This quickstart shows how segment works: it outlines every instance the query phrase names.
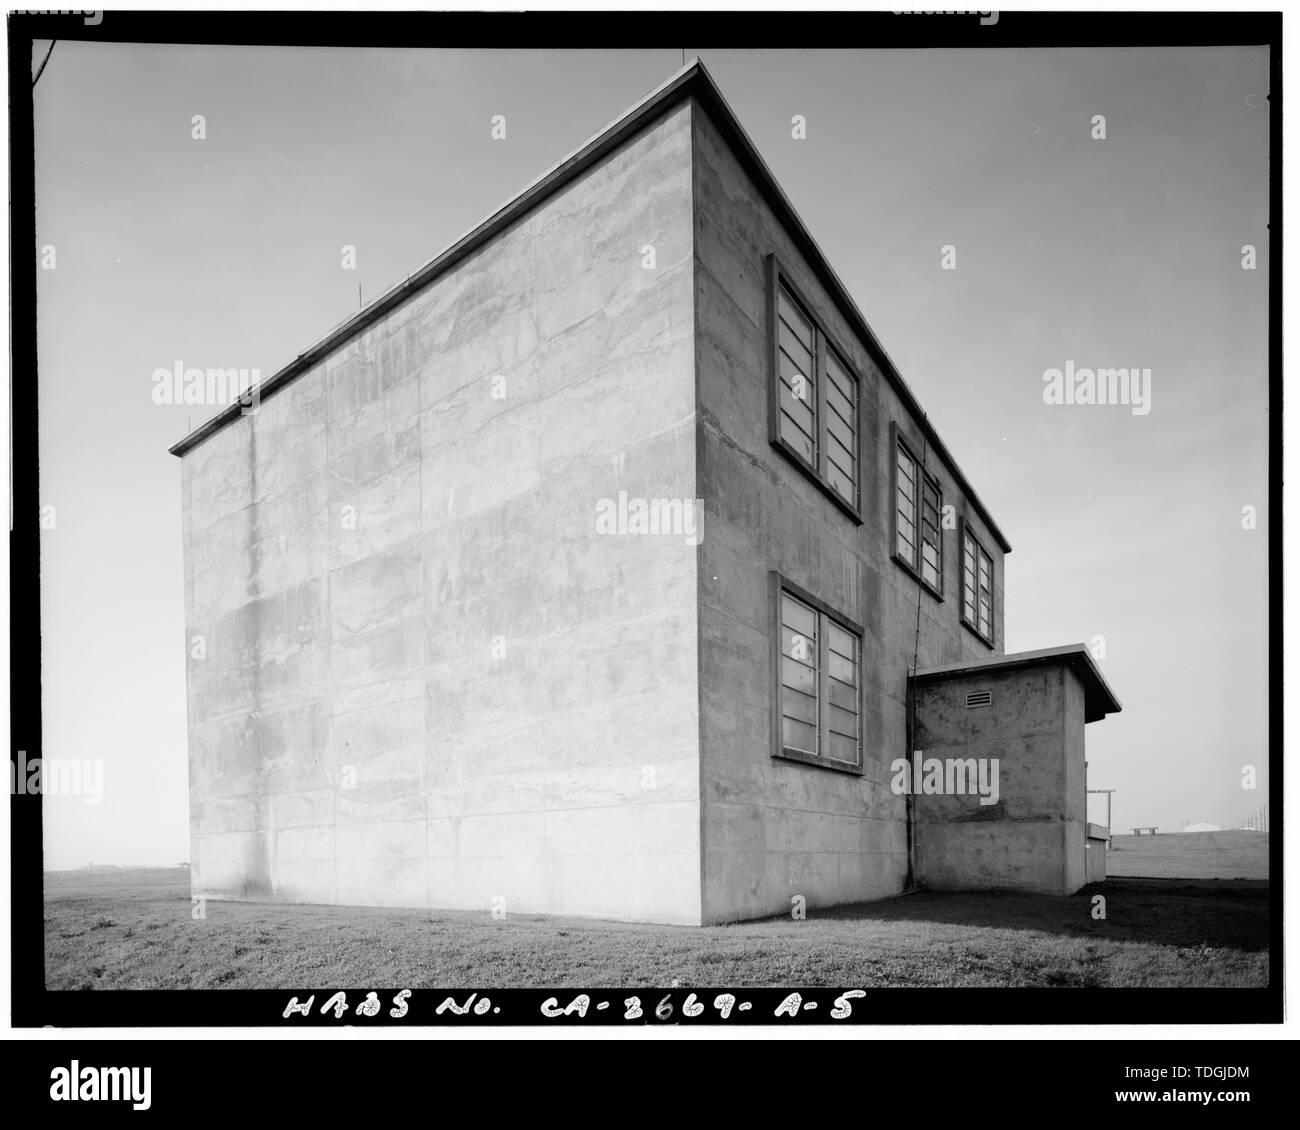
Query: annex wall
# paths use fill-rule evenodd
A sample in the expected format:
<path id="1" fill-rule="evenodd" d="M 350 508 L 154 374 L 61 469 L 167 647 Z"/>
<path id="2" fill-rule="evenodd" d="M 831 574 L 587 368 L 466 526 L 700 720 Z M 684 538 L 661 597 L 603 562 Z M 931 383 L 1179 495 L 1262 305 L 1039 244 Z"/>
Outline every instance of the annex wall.
<path id="1" fill-rule="evenodd" d="M 918 749 L 925 760 L 966 763 L 970 771 L 980 762 L 998 761 L 997 803 L 985 804 L 974 793 L 921 795 L 916 798 L 918 881 L 934 889 L 1011 889 L 1070 895 L 1087 882 L 1084 759 L 1085 693 L 1078 676 L 1063 664 L 926 679 L 917 688 Z M 988 692 L 988 706 L 968 707 L 967 695 Z"/>

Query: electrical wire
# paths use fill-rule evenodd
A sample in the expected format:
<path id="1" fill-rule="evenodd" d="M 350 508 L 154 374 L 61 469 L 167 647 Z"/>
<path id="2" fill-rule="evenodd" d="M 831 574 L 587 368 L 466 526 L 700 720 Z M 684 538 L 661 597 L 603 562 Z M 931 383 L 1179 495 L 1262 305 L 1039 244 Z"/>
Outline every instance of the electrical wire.
<path id="1" fill-rule="evenodd" d="M 906 724 L 907 760 L 909 777 L 906 806 L 908 849 L 907 871 L 904 894 L 917 890 L 915 870 L 917 839 L 917 824 L 915 808 L 915 796 L 911 785 L 915 775 L 913 760 L 915 756 L 916 716 L 914 677 L 919 665 L 919 642 L 923 583 L 918 575 L 913 658 L 909 674 L 906 695 L 907 720 Z M 915 511 L 918 552 L 923 553 L 924 537 L 924 495 L 928 455 L 928 416 L 922 412 L 922 457 L 916 484 L 916 500 Z"/>
<path id="2" fill-rule="evenodd" d="M 33 88 L 39 80 L 49 60 L 57 40 L 52 40 L 49 48 L 32 82 Z"/>

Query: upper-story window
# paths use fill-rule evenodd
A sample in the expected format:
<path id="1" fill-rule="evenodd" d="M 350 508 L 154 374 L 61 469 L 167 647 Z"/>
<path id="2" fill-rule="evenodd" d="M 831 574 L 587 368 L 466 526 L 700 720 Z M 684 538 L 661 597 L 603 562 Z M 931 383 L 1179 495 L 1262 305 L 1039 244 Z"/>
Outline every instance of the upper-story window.
<path id="1" fill-rule="evenodd" d="M 943 509 L 942 492 L 937 481 L 926 472 L 894 427 L 894 553 L 895 559 L 913 573 L 937 596 L 943 597 L 943 554 L 941 519 Z"/>
<path id="2" fill-rule="evenodd" d="M 859 522 L 860 410 L 860 382 L 775 259 L 771 256 L 772 398 L 771 441 L 783 451 L 847 513 Z"/>
<path id="3" fill-rule="evenodd" d="M 992 558 L 963 521 L 962 526 L 962 621 L 990 646 L 994 644 L 993 624 L 994 608 L 994 586 Z"/>

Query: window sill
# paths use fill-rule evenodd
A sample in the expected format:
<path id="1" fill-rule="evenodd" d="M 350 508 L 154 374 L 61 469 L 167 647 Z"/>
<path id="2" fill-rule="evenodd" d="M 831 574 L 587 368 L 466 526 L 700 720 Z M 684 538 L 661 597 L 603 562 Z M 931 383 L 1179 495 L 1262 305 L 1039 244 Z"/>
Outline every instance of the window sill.
<path id="1" fill-rule="evenodd" d="M 944 598 L 942 590 L 935 587 L 925 580 L 909 561 L 902 557 L 896 551 L 891 555 L 894 562 L 901 568 L 927 592 L 939 602 L 943 602 Z"/>
<path id="2" fill-rule="evenodd" d="M 808 479 L 857 525 L 863 525 L 864 521 L 859 510 L 846 500 L 826 482 L 788 442 L 778 436 L 771 439 L 771 445 L 779 451 Z"/>
<path id="3" fill-rule="evenodd" d="M 963 617 L 961 623 L 965 629 L 992 650 L 996 647 L 993 640 L 985 636 L 974 626 Z"/>
<path id="4" fill-rule="evenodd" d="M 794 762 L 827 769 L 855 776 L 863 776 L 864 771 L 861 765 L 855 765 L 788 748 L 783 748 L 772 753 L 773 759 Z"/>

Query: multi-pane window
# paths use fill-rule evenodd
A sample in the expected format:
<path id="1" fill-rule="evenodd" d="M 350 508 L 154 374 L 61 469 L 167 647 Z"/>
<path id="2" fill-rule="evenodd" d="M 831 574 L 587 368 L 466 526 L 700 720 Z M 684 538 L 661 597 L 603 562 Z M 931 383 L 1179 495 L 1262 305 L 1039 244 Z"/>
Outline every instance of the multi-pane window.
<path id="1" fill-rule="evenodd" d="M 916 462 L 902 445 L 896 445 L 897 540 L 896 553 L 908 563 L 913 564 L 916 557 L 917 536 L 916 527 L 916 488 L 918 473 Z"/>
<path id="2" fill-rule="evenodd" d="M 942 572 L 942 546 L 940 532 L 941 495 L 938 486 L 932 479 L 924 477 L 921 486 L 921 541 L 920 570 L 922 578 L 931 588 L 940 589 Z"/>
<path id="3" fill-rule="evenodd" d="M 825 720 L 826 747 L 823 754 L 833 760 L 855 765 L 860 761 L 860 720 L 858 702 L 859 641 L 854 635 L 838 626 L 833 620 L 824 617 L 827 646 L 827 669 L 824 683 L 826 715 Z"/>
<path id="4" fill-rule="evenodd" d="M 773 441 L 794 458 L 814 480 L 856 516 L 859 492 L 859 381 L 829 340 L 824 329 L 773 265 L 776 414 Z"/>
<path id="5" fill-rule="evenodd" d="M 825 390 L 825 473 L 828 484 L 850 505 L 856 505 L 858 476 L 857 451 L 858 383 L 831 348 L 826 347 L 824 352 Z"/>
<path id="6" fill-rule="evenodd" d="M 942 595 L 943 562 L 941 529 L 942 495 L 937 482 L 925 472 L 902 441 L 895 438 L 895 557 L 912 571 L 937 595 Z"/>
<path id="7" fill-rule="evenodd" d="M 778 752 L 784 756 L 854 768 L 861 765 L 860 676 L 861 634 L 819 605 L 794 593 L 783 582 L 779 589 L 779 624 L 780 644 L 779 709 L 780 731 Z"/>
<path id="8" fill-rule="evenodd" d="M 782 676 L 782 743 L 784 748 L 815 755 L 819 754 L 819 708 L 818 691 L 821 674 L 819 670 L 820 637 L 817 631 L 817 612 L 783 591 L 781 600 Z"/>
<path id="9" fill-rule="evenodd" d="M 962 539 L 962 620 L 991 646 L 993 642 L 993 618 L 994 596 L 993 565 L 991 557 L 963 523 Z"/>
<path id="10" fill-rule="evenodd" d="M 815 333 L 811 321 L 805 318 L 783 285 L 778 290 L 778 363 L 780 408 L 781 412 L 780 435 L 810 464 L 816 463 L 818 429 L 816 415 L 817 406 L 815 352 Z"/>

